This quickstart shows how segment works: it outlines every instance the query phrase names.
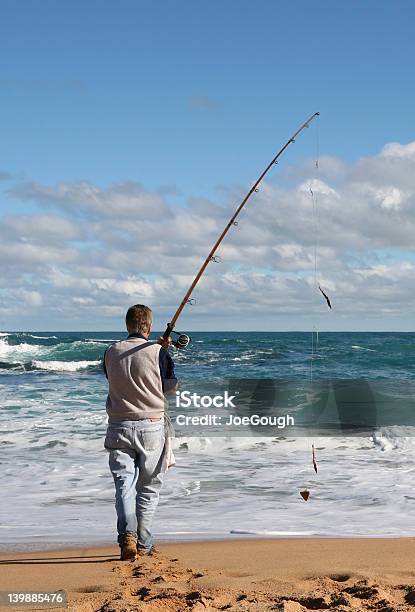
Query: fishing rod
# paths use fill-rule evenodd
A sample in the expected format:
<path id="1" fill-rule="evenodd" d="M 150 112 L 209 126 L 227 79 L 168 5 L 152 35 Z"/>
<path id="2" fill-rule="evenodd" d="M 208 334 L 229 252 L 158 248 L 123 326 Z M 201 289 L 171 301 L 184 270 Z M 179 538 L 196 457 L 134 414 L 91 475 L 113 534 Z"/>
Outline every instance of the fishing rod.
<path id="1" fill-rule="evenodd" d="M 236 219 L 243 208 L 248 201 L 252 194 L 259 191 L 258 186 L 274 164 L 278 164 L 278 159 L 295 139 L 304 129 L 309 127 L 310 122 L 321 114 L 317 111 L 305 121 L 302 125 L 290 138 L 278 152 L 262 173 L 241 202 L 214 245 L 202 265 L 175 313 L 167 327 L 163 335 L 163 339 L 167 341 L 172 332 L 179 337 L 172 343 L 178 348 L 186 348 L 191 339 L 187 334 L 176 332 L 174 331 L 175 325 L 186 304 L 193 304 L 191 296 L 195 288 L 210 262 L 218 262 L 219 260 L 215 254 L 220 245 L 231 227 L 237 224 Z"/>

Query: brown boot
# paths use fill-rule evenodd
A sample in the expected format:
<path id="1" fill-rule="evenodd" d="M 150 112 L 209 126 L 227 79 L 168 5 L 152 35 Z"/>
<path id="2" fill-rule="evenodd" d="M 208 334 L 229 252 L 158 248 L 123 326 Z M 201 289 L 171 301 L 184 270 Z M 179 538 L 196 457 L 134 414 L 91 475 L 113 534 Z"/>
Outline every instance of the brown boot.
<path id="1" fill-rule="evenodd" d="M 120 542 L 120 546 L 121 550 L 120 559 L 123 561 L 134 561 L 136 557 L 136 541 L 135 537 L 131 534 L 127 534 L 123 536 Z"/>

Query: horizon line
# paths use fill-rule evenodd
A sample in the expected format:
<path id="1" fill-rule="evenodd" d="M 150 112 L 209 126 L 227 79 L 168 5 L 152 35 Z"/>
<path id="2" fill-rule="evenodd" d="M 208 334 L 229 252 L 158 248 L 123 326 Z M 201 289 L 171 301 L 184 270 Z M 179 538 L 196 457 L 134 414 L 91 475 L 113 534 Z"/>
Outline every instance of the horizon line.
<path id="1" fill-rule="evenodd" d="M 40 333 L 117 333 L 127 333 L 126 330 L 78 329 L 50 329 L 46 330 L 34 329 L 16 329 L 14 330 L 1 330 L 0 334 L 29 333 L 35 332 Z M 190 334 L 195 333 L 256 333 L 260 334 L 289 333 L 317 333 L 316 330 L 258 330 L 252 329 L 248 330 L 244 329 L 245 330 L 190 330 L 186 333 Z M 317 332 L 319 333 L 415 333 L 415 330 L 406 330 L 392 329 L 378 330 L 374 329 L 360 330 L 329 330 L 319 329 Z M 163 333 L 163 330 L 152 330 L 151 334 Z"/>

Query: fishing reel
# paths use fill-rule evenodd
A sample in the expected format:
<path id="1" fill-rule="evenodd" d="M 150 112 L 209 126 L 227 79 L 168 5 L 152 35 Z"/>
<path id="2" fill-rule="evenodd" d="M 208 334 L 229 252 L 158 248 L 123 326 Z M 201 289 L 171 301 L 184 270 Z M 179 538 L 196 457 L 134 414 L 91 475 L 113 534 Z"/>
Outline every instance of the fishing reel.
<path id="1" fill-rule="evenodd" d="M 177 340 L 172 340 L 172 343 L 175 348 L 181 349 L 185 349 L 191 341 L 191 337 L 186 334 L 179 332 L 173 330 L 170 324 L 168 324 L 166 329 L 163 335 L 163 339 L 166 340 L 173 334 L 177 335 Z"/>
<path id="2" fill-rule="evenodd" d="M 177 339 L 172 341 L 173 346 L 174 346 L 179 349 L 184 349 L 188 346 L 191 341 L 191 337 L 186 334 L 172 331 L 171 333 L 177 335 Z"/>

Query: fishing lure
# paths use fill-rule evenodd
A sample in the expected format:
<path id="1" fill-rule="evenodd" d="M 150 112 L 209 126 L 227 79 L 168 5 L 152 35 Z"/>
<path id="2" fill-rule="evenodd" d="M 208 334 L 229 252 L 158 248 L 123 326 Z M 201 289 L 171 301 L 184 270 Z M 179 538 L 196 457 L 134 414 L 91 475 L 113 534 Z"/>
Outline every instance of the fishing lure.
<path id="1" fill-rule="evenodd" d="M 312 448 L 312 460 L 315 473 L 319 472 L 318 471 L 317 463 L 316 461 L 315 448 L 313 443 Z"/>
<path id="2" fill-rule="evenodd" d="M 319 472 L 318 471 L 314 443 L 312 446 L 312 462 L 315 473 Z M 305 489 L 300 491 L 300 494 L 304 501 L 308 501 L 308 500 L 310 496 L 310 492 L 307 488 Z"/>
<path id="3" fill-rule="evenodd" d="M 331 301 L 330 300 L 326 293 L 323 290 L 319 284 L 318 287 L 320 291 L 324 297 L 330 309 L 332 309 Z"/>

